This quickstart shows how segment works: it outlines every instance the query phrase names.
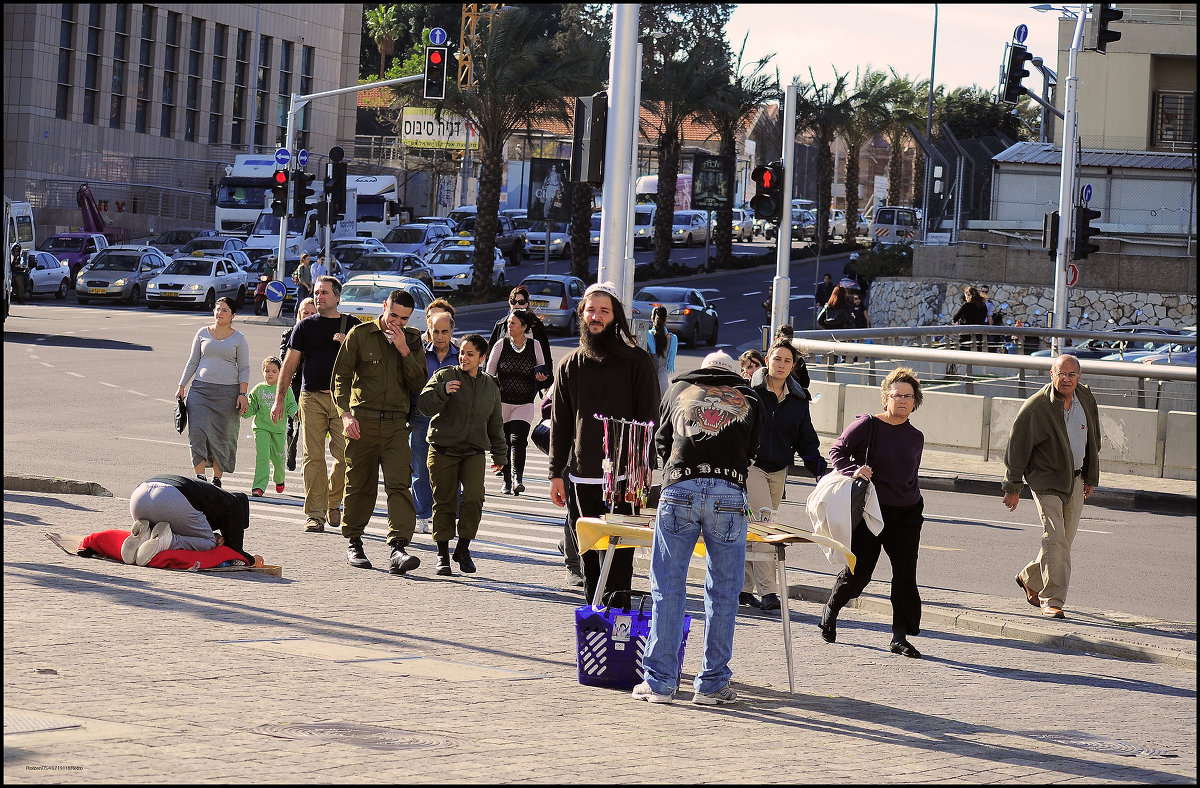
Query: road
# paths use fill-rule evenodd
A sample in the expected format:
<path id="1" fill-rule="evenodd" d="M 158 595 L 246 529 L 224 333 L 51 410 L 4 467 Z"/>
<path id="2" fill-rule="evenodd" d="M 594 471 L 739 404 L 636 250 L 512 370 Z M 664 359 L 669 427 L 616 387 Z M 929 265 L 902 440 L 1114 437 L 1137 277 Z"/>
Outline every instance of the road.
<path id="1" fill-rule="evenodd" d="M 45 301 L 16 307 L 4 327 L 4 472 L 94 481 L 125 498 L 140 481 L 159 472 L 188 472 L 187 440 L 172 428 L 173 396 L 195 331 L 212 320 L 201 312 L 151 311 L 126 307 L 81 307 L 68 303 Z M 1071 603 L 1181 621 L 1196 621 L 1194 518 L 1088 507 L 1075 548 Z M 1033 505 L 1026 501 L 1011 515 L 996 498 L 928 491 L 921 563 L 921 585 L 995 595 L 1013 595 L 1012 575 L 1034 554 L 1040 528 Z M 562 512 L 547 501 L 544 479 L 544 457 L 530 449 L 529 493 L 518 500 L 499 495 L 498 482 L 491 477 L 482 539 L 552 553 Z M 300 528 L 303 517 L 297 505 L 302 488 L 300 473 L 289 473 L 283 503 L 254 505 L 257 514 Z M 282 328 L 261 323 L 234 323 L 246 333 L 255 357 L 277 354 Z M 246 422 L 239 442 L 239 468 L 229 476 L 229 489 L 249 491 L 255 447 Z M 828 574 L 829 566 L 810 552 L 788 553 L 792 566 Z M 790 517 L 803 517 L 797 508 L 811 483 L 797 479 L 789 487 Z M 460 331 L 490 327 L 492 319 L 477 314 L 459 324 Z M 556 356 L 572 344 L 567 338 L 555 338 Z M 765 278 L 766 268 L 735 276 Z M 880 579 L 887 580 L 886 562 L 880 561 Z M 515 524 L 525 529 L 520 540 L 511 530 Z M 709 351 L 703 347 L 686 353 L 699 356 Z M 258 382 L 257 364 L 252 364 L 252 381 Z"/>

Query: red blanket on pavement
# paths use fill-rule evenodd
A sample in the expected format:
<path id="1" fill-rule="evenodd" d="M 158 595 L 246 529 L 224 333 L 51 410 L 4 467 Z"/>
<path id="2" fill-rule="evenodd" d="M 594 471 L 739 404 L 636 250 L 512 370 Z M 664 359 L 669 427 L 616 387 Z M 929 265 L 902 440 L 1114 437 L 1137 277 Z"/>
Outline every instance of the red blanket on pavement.
<path id="1" fill-rule="evenodd" d="M 228 561 L 236 561 L 239 566 L 246 566 L 245 558 L 236 551 L 223 545 L 210 550 L 202 551 L 175 549 L 161 551 L 149 562 L 148 566 L 158 568 L 182 570 L 210 569 Z M 121 563 L 121 547 L 125 539 L 131 535 L 131 531 L 115 529 L 92 533 L 85 537 L 79 544 L 79 551 L 88 549 Z"/>

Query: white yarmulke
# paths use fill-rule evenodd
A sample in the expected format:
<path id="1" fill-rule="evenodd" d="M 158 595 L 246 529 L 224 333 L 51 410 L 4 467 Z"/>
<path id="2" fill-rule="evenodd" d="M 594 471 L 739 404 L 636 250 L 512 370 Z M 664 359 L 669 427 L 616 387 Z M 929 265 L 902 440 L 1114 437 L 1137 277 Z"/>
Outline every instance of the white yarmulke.
<path id="1" fill-rule="evenodd" d="M 707 355 L 704 359 L 701 365 L 702 368 L 716 367 L 737 375 L 741 375 L 737 362 L 729 355 L 722 351 L 717 351 Z"/>

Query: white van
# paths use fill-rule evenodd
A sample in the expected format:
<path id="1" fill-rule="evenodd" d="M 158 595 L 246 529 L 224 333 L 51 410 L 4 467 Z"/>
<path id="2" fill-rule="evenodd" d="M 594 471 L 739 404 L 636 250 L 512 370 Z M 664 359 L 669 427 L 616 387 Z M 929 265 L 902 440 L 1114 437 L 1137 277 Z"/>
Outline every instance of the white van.
<path id="1" fill-rule="evenodd" d="M 655 236 L 654 225 L 654 220 L 658 206 L 651 204 L 636 204 L 634 210 L 633 244 L 635 248 L 653 249 Z"/>
<path id="2" fill-rule="evenodd" d="M 875 209 L 871 225 L 871 237 L 873 241 L 882 245 L 893 245 L 903 243 L 911 244 L 915 242 L 916 231 L 919 224 L 916 209 L 906 207 L 882 206 Z"/>

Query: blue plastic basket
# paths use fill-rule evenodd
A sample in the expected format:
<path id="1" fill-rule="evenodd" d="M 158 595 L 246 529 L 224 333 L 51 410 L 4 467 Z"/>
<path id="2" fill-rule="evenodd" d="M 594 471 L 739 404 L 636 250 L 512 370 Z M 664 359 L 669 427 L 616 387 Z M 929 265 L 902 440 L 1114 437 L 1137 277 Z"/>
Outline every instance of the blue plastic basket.
<path id="1" fill-rule="evenodd" d="M 642 662 L 650 636 L 651 613 L 643 610 L 647 597 L 641 594 L 641 602 L 636 610 L 613 608 L 606 605 L 587 605 L 576 608 L 577 654 L 578 680 L 582 685 L 631 689 L 643 680 Z M 683 636 L 678 654 L 681 675 L 687 639 L 693 617 L 685 614 Z"/>

